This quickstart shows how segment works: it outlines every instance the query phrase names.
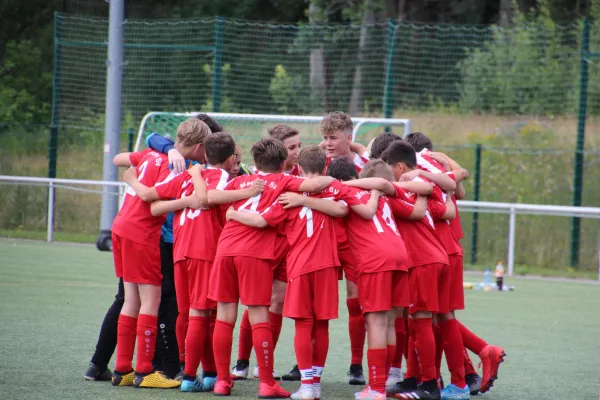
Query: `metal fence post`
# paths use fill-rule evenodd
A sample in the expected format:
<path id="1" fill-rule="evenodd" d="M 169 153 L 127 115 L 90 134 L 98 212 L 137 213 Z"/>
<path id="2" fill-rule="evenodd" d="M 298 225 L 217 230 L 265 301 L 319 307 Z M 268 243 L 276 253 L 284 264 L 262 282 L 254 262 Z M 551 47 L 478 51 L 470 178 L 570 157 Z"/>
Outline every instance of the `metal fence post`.
<path id="1" fill-rule="evenodd" d="M 133 128 L 129 128 L 128 131 L 128 152 L 133 152 L 134 138 L 134 130 Z"/>
<path id="2" fill-rule="evenodd" d="M 47 242 L 53 242 L 53 227 L 54 217 L 55 195 L 55 188 L 53 182 L 49 182 L 48 193 L 48 198 L 47 221 Z"/>
<path id="3" fill-rule="evenodd" d="M 386 60 L 386 70 L 384 91 L 383 108 L 385 118 L 391 118 L 393 115 L 393 77 L 394 71 L 393 66 L 393 62 L 395 54 L 395 38 L 398 25 L 396 21 L 392 19 L 388 19 L 388 31 L 387 36 L 388 40 Z"/>
<path id="4" fill-rule="evenodd" d="M 516 241 L 516 211 L 514 207 L 511 207 L 510 210 L 509 226 L 508 249 L 508 276 L 513 276 L 514 270 L 515 247 Z"/>
<path id="5" fill-rule="evenodd" d="M 213 112 L 220 112 L 221 102 L 222 67 L 223 59 L 222 53 L 223 41 L 223 36 L 222 32 L 225 19 L 224 17 L 217 16 L 215 22 L 215 42 L 214 49 L 213 72 L 213 85 L 212 90 Z"/>
<path id="6" fill-rule="evenodd" d="M 473 201 L 480 201 L 480 196 L 481 160 L 482 148 L 481 144 L 476 144 L 475 149 L 474 172 L 473 199 Z M 470 263 L 474 266 L 477 262 L 478 234 L 478 212 L 474 211 L 472 218 L 471 241 L 471 246 Z"/>

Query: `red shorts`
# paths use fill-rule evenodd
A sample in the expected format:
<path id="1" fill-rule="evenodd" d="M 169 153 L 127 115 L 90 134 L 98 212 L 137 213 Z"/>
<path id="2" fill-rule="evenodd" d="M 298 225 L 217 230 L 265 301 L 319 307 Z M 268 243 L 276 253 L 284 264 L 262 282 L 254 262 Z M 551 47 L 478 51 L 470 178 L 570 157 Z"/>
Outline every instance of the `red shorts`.
<path id="1" fill-rule="evenodd" d="M 403 271 L 390 271 L 362 274 L 358 277 L 357 286 L 358 284 L 358 296 L 361 307 L 362 313 L 389 311 L 394 307 L 405 307 L 409 306 L 409 293 L 407 272 Z"/>
<path id="2" fill-rule="evenodd" d="M 355 264 L 355 259 L 351 252 L 346 251 L 338 253 L 338 257 L 341 264 L 340 274 L 341 276 L 341 271 L 343 271 L 346 279 L 351 282 L 357 284 L 357 272 Z M 339 275 L 340 280 L 343 278 Z"/>
<path id="3" fill-rule="evenodd" d="M 456 255 L 449 255 L 450 268 L 449 269 L 449 311 L 462 310 L 465 308 L 463 279 L 463 256 L 455 254 Z"/>
<path id="4" fill-rule="evenodd" d="M 273 273 L 271 260 L 267 260 L 244 256 L 222 256 L 215 259 L 211 272 L 208 296 L 211 299 L 220 302 L 238 303 L 238 299 L 243 305 L 250 306 L 270 306 L 271 300 Z"/>
<path id="5" fill-rule="evenodd" d="M 289 244 L 286 237 L 281 236 L 277 236 L 275 244 L 275 258 L 273 262 L 273 280 L 277 280 L 282 282 L 287 283 L 286 259 L 289 251 Z"/>
<path id="6" fill-rule="evenodd" d="M 148 284 L 156 286 L 161 286 L 162 278 L 160 248 L 159 243 L 155 246 L 141 244 L 112 233 L 112 239 L 113 255 L 116 277 L 123 278 L 124 282 L 140 284 Z"/>
<path id="7" fill-rule="evenodd" d="M 412 314 L 420 311 L 438 313 L 440 309 L 440 281 L 447 282 L 447 276 L 448 266 L 441 263 L 430 264 L 414 267 L 409 270 L 410 302 L 409 312 Z M 447 309 L 447 286 L 443 286 L 441 291 L 442 297 L 442 307 Z"/>
<path id="8" fill-rule="evenodd" d="M 284 303 L 283 315 L 288 318 L 313 318 L 317 320 L 329 320 L 338 318 L 338 290 L 337 267 L 330 267 L 301 275 L 289 281 L 286 291 L 286 295 Z"/>
<path id="9" fill-rule="evenodd" d="M 207 310 L 216 308 L 216 302 L 207 298 L 208 294 L 209 283 L 212 266 L 212 262 L 204 260 L 187 258 L 176 263 L 174 269 L 174 275 L 178 310 L 189 310 L 190 308 L 200 310 Z"/>

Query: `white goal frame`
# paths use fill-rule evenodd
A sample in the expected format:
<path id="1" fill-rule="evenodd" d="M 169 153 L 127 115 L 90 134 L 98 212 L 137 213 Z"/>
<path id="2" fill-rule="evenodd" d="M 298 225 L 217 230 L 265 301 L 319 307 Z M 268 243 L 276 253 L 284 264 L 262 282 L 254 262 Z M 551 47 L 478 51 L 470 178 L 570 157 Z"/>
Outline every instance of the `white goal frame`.
<path id="1" fill-rule="evenodd" d="M 284 115 L 256 114 L 220 113 L 197 111 L 199 112 L 187 112 L 183 113 L 173 112 L 149 112 L 142 118 L 139 129 L 134 151 L 139 151 L 143 138 L 145 125 L 150 118 L 161 115 L 189 118 L 204 113 L 213 118 L 220 120 L 263 122 L 282 123 L 320 123 L 323 118 L 322 116 L 306 116 Z M 354 125 L 352 140 L 354 141 L 361 126 L 369 123 L 390 126 L 403 126 L 403 137 L 406 137 L 411 131 L 411 120 L 407 119 L 356 117 L 352 117 Z"/>

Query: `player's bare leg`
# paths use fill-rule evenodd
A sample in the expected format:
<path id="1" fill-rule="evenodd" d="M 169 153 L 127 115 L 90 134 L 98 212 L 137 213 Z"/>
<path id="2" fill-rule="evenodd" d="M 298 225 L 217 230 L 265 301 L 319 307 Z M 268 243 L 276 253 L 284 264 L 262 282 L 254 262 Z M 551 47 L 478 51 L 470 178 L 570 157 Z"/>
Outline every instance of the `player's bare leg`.
<path id="1" fill-rule="evenodd" d="M 349 384 L 354 385 L 364 385 L 365 383 L 362 366 L 365 337 L 366 333 L 365 322 L 360 306 L 358 298 L 358 291 L 357 284 L 346 279 L 347 305 L 349 315 L 348 326 L 351 348 L 351 363 L 348 375 L 350 376 L 349 380 Z"/>
<path id="2" fill-rule="evenodd" d="M 213 349 L 217 373 L 217 381 L 214 388 L 215 395 L 230 395 L 232 386 L 233 386 L 229 370 L 229 364 L 231 355 L 233 336 L 233 331 L 237 315 L 238 303 L 217 302 L 217 314 L 213 338 Z"/>

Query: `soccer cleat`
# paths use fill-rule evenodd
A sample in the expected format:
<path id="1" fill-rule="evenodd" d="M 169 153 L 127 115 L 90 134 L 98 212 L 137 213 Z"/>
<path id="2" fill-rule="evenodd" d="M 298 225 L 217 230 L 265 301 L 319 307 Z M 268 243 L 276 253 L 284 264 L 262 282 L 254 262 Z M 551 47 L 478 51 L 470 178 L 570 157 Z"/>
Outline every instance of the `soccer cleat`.
<path id="1" fill-rule="evenodd" d="M 249 362 L 245 360 L 238 360 L 236 364 L 231 370 L 231 379 L 234 380 L 243 380 L 247 379 L 249 370 Z"/>
<path id="2" fill-rule="evenodd" d="M 440 375 L 438 379 L 438 387 L 440 391 L 444 389 L 445 386 L 444 381 L 442 376 Z"/>
<path id="3" fill-rule="evenodd" d="M 438 384 L 436 380 L 431 380 L 419 384 L 415 390 L 408 392 L 399 393 L 394 396 L 397 398 L 410 400 L 414 399 L 427 400 L 440 400 L 441 396 L 440 392 L 438 388 Z"/>
<path id="4" fill-rule="evenodd" d="M 264 399 L 272 399 L 285 398 L 289 398 L 291 394 L 279 385 L 279 383 L 275 383 L 272 387 L 262 381 L 259 385 L 258 397 Z"/>
<path id="5" fill-rule="evenodd" d="M 316 398 L 315 391 L 313 385 L 305 385 L 303 384 L 297 391 L 291 394 L 291 399 L 296 400 L 313 400 Z"/>
<path id="6" fill-rule="evenodd" d="M 258 366 L 256 366 L 253 372 L 253 377 L 257 379 L 259 379 L 259 370 Z M 273 379 L 276 380 L 281 380 L 281 375 L 280 375 L 273 370 Z"/>
<path id="7" fill-rule="evenodd" d="M 178 381 L 181 382 L 183 381 L 184 371 L 183 367 L 181 367 L 180 371 L 175 375 L 173 379 Z"/>
<path id="8" fill-rule="evenodd" d="M 315 400 L 321 400 L 321 387 L 320 383 L 313 385 L 313 389 L 315 398 Z"/>
<path id="9" fill-rule="evenodd" d="M 217 396 L 230 396 L 231 394 L 231 390 L 234 384 L 234 382 L 227 382 L 223 380 L 219 380 L 214 384 L 213 394 Z"/>
<path id="10" fill-rule="evenodd" d="M 204 392 L 208 392 L 213 391 L 216 383 L 217 379 L 216 377 L 204 377 L 202 383 Z"/>
<path id="11" fill-rule="evenodd" d="M 506 355 L 503 349 L 497 346 L 487 345 L 481 352 L 479 355 L 483 369 L 483 374 L 481 383 L 480 392 L 484 393 L 490 390 L 494 382 L 498 377 L 498 372 L 500 364 L 503 362 Z"/>
<path id="12" fill-rule="evenodd" d="M 416 390 L 418 386 L 416 378 L 407 378 L 392 387 L 386 388 L 386 394 L 391 397 L 398 394 L 403 393 L 408 393 Z"/>
<path id="13" fill-rule="evenodd" d="M 133 385 L 137 388 L 148 388 L 167 389 L 171 389 L 176 388 L 181 386 L 182 382 L 172 379 L 167 378 L 163 373 L 157 371 L 152 373 L 144 374 L 135 372 L 134 382 Z"/>
<path id="14" fill-rule="evenodd" d="M 293 365 L 295 366 L 286 374 L 282 375 L 282 380 L 287 381 L 300 381 L 301 379 L 301 375 L 297 365 Z"/>
<path id="15" fill-rule="evenodd" d="M 350 369 L 347 374 L 350 377 L 348 383 L 351 385 L 365 385 L 366 383 L 365 378 L 363 374 L 363 370 L 362 365 L 358 364 L 351 364 Z"/>
<path id="16" fill-rule="evenodd" d="M 360 392 L 356 392 L 355 395 L 355 400 L 385 400 L 387 396 L 383 393 L 377 392 L 379 391 L 372 390 L 370 386 L 368 386 Z"/>
<path id="17" fill-rule="evenodd" d="M 110 381 L 112 378 L 112 372 L 107 368 L 101 369 L 96 366 L 96 364 L 90 362 L 87 370 L 84 375 L 84 379 L 88 381 Z"/>
<path id="18" fill-rule="evenodd" d="M 400 368 L 396 368 L 392 367 L 389 372 L 388 377 L 386 381 L 386 391 L 387 389 L 388 388 L 392 388 L 403 380 L 404 375 L 401 370 Z"/>
<path id="19" fill-rule="evenodd" d="M 477 374 L 466 374 L 465 379 L 470 391 L 470 394 L 473 396 L 478 394 L 481 387 L 481 381 L 482 381 L 481 377 Z"/>
<path id="20" fill-rule="evenodd" d="M 441 392 L 441 400 L 466 400 L 470 399 L 470 394 L 468 384 L 462 389 L 452 383 L 444 388 Z"/>
<path id="21" fill-rule="evenodd" d="M 120 373 L 114 370 L 111 380 L 113 386 L 133 386 L 134 384 L 134 372 L 133 370 L 127 373 Z"/>
<path id="22" fill-rule="evenodd" d="M 193 381 L 187 380 L 182 380 L 180 388 L 181 392 L 201 392 L 205 391 L 203 387 L 203 382 L 199 381 L 201 380 L 197 378 Z"/>

